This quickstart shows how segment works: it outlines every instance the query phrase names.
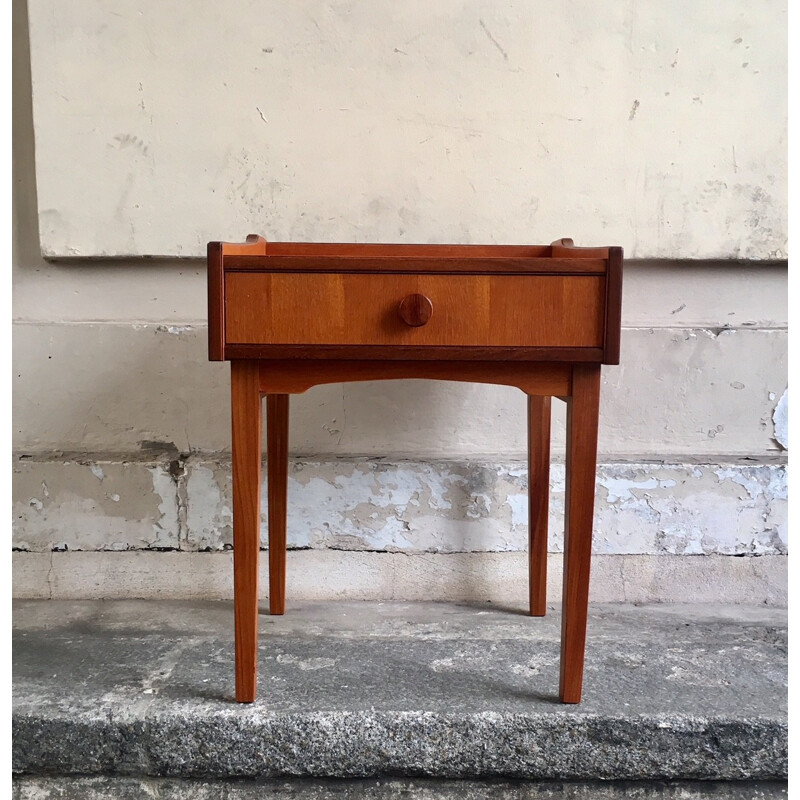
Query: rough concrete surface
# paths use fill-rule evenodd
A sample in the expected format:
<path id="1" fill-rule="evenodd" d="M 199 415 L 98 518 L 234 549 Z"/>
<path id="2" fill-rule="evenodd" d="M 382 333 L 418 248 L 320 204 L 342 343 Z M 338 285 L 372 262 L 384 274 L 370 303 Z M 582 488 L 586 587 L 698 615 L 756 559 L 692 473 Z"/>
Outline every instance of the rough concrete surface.
<path id="1" fill-rule="evenodd" d="M 284 617 L 262 616 L 259 652 L 260 687 L 257 703 L 244 707 L 233 702 L 232 608 L 228 603 L 36 602 L 17 602 L 14 615 L 13 763 L 16 772 L 178 777 L 363 777 L 393 775 L 440 777 L 516 777 L 565 780 L 629 779 L 774 780 L 786 776 L 786 612 L 755 607 L 591 605 L 583 702 L 575 707 L 557 703 L 559 613 L 535 620 L 513 608 L 484 605 L 365 603 L 294 604 Z"/>
<path id="2" fill-rule="evenodd" d="M 528 594 L 528 556 L 521 552 L 496 553 L 416 554 L 326 550 L 293 550 L 287 554 L 287 594 L 293 600 L 438 600 L 519 604 Z M 232 599 L 232 552 L 206 553 L 130 551 L 126 552 L 18 552 L 12 554 L 13 596 L 22 599 Z M 760 604 L 786 607 L 788 594 L 788 556 L 757 557 L 642 555 L 598 555 L 592 557 L 591 597 L 598 602 Z M 560 600 L 563 558 L 559 553 L 548 556 L 547 599 Z M 265 552 L 260 557 L 259 591 L 264 599 L 268 596 L 268 560 Z"/>
<path id="3" fill-rule="evenodd" d="M 154 800 L 261 800 L 266 797 L 287 800 L 434 800 L 619 800 L 761 800 L 776 800 L 787 797 L 786 783 L 781 781 L 706 782 L 555 782 L 492 780 L 392 779 L 330 780 L 296 779 L 290 781 L 278 779 L 260 781 L 99 777 L 85 778 L 52 778 L 28 776 L 15 778 L 13 800 L 139 800 L 144 797 Z"/>

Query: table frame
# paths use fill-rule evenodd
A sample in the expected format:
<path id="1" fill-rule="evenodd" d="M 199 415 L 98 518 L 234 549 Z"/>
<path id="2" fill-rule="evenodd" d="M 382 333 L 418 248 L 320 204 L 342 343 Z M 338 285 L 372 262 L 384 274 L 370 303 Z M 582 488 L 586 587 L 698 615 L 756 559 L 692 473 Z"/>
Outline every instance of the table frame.
<path id="1" fill-rule="evenodd" d="M 394 352 L 385 359 L 341 357 L 341 353 L 301 360 L 285 357 L 279 347 L 224 345 L 224 301 L 219 297 L 223 274 L 222 255 L 266 254 L 267 243 L 259 237 L 249 237 L 246 245 L 209 244 L 209 338 L 211 360 L 231 359 L 236 700 L 251 703 L 256 697 L 263 397 L 266 397 L 268 515 L 269 613 L 280 615 L 285 613 L 289 396 L 320 384 L 385 379 L 434 379 L 516 386 L 528 396 L 529 507 L 529 611 L 532 616 L 545 615 L 549 495 L 551 398 L 559 398 L 567 404 L 564 562 L 559 697 L 563 703 L 578 703 L 582 695 L 594 505 L 601 363 L 618 363 L 621 296 L 622 249 L 614 248 L 583 250 L 586 259 L 602 253 L 608 260 L 604 349 L 598 355 L 553 348 L 530 361 L 516 353 L 488 361 L 478 350 L 461 358 L 401 358 Z M 574 252 L 571 240 L 559 240 L 550 247 Z M 345 354 L 354 349 L 339 348 Z"/>

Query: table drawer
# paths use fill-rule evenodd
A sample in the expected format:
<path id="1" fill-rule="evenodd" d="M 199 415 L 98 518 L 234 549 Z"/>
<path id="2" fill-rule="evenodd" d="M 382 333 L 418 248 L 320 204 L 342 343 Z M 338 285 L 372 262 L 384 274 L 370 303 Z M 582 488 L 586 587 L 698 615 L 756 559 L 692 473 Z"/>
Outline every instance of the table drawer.
<path id="1" fill-rule="evenodd" d="M 596 275 L 511 275 L 333 274 L 296 273 L 230 272 L 225 275 L 225 337 L 227 344 L 476 346 L 487 347 L 602 347 L 604 329 L 605 277 Z M 432 313 L 426 323 L 414 328 L 402 320 L 398 307 L 403 299 L 415 294 L 425 295 L 432 303 Z"/>

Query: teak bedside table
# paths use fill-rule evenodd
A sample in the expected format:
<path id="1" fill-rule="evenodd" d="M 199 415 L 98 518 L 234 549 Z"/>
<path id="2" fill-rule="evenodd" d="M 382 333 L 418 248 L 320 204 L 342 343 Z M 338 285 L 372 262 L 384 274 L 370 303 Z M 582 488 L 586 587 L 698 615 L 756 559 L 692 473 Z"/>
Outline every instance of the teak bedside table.
<path id="1" fill-rule="evenodd" d="M 262 397 L 267 396 L 267 445 L 270 614 L 285 613 L 288 422 L 289 395 L 323 383 L 384 379 L 421 378 L 515 385 L 528 395 L 530 615 L 545 615 L 551 396 L 567 403 L 565 531 L 560 686 L 561 702 L 579 703 L 582 689 L 592 534 L 601 364 L 619 364 L 623 251 L 620 247 L 576 248 L 569 238 L 544 246 L 400 245 L 272 243 L 251 234 L 243 244 L 213 242 L 208 245 L 209 315 L 209 359 L 231 361 L 236 697 L 239 702 L 253 702 L 256 694 Z"/>

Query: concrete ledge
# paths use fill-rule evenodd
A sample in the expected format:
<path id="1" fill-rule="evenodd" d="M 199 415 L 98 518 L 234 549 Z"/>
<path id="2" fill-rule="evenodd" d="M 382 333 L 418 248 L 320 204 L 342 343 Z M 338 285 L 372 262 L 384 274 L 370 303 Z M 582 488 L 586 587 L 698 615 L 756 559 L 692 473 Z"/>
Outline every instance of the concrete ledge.
<path id="1" fill-rule="evenodd" d="M 16 603 L 14 640 L 13 767 L 17 773 L 187 777 L 369 776 L 500 777 L 567 780 L 638 779 L 756 780 L 785 778 L 787 767 L 786 674 L 786 614 L 780 610 L 751 607 L 594 605 L 591 610 L 583 702 L 575 707 L 557 703 L 560 614 L 537 619 L 485 605 L 328 603 L 291 605 L 285 617 L 264 617 L 259 652 L 260 695 L 256 703 L 244 707 L 233 702 L 232 607 L 225 603 L 65 602 Z"/>
<path id="2" fill-rule="evenodd" d="M 496 776 L 573 779 L 652 778 L 737 779 L 786 777 L 786 726 L 777 722 L 752 719 L 678 720 L 666 715 L 627 721 L 530 714 L 441 715 L 424 712 L 381 714 L 368 712 L 279 715 L 266 712 L 257 718 L 227 714 L 151 716 L 148 720 L 77 721 L 45 719 L 37 716 L 15 717 L 12 736 L 27 753 L 14 761 L 22 771 L 102 773 L 208 776 L 323 776 L 342 777 L 403 774 L 443 777 Z"/>
<path id="3" fill-rule="evenodd" d="M 404 797 L 419 800 L 743 800 L 778 800 L 788 796 L 785 781 L 712 782 L 708 781 L 642 782 L 553 782 L 492 780 L 401 779 L 321 780 L 317 779 L 271 780 L 216 780 L 101 777 L 81 778 L 54 778 L 28 776 L 14 778 L 14 800 L 141 800 L 144 796 L 164 800 L 263 800 L 268 797 L 284 800 L 399 800 Z"/>
<path id="4" fill-rule="evenodd" d="M 522 608 L 528 593 L 527 554 L 519 552 L 495 553 L 415 554 L 327 550 L 301 550 L 288 552 L 287 591 L 290 600 L 404 600 L 485 601 L 510 604 Z M 22 599 L 232 599 L 232 553 L 128 551 L 124 552 L 58 552 L 13 554 L 13 596 Z M 788 562 L 787 556 L 735 557 L 726 556 L 614 555 L 593 555 L 590 596 L 594 602 L 678 603 L 683 602 L 742 604 L 752 603 L 783 607 L 787 604 Z M 548 560 L 548 600 L 560 600 L 563 556 L 551 553 Z M 264 553 L 259 566 L 262 597 L 267 597 L 269 567 Z"/>

